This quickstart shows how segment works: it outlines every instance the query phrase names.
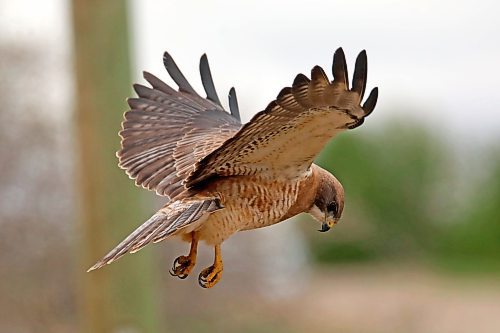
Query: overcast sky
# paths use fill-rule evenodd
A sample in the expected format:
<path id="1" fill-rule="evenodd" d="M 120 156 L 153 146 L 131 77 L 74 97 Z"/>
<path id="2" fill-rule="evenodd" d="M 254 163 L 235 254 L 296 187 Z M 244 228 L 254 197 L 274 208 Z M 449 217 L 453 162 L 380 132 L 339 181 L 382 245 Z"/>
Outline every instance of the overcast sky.
<path id="1" fill-rule="evenodd" d="M 340 46 L 344 48 L 351 73 L 356 55 L 362 49 L 367 49 L 369 62 L 368 87 L 378 86 L 380 90 L 379 105 L 366 124 L 375 127 L 391 118 L 416 119 L 424 121 L 459 143 L 491 140 L 500 138 L 500 96 L 498 79 L 500 75 L 500 24 L 497 17 L 500 9 L 497 1 L 243 1 L 183 1 L 131 0 L 130 4 L 133 42 L 134 73 L 136 81 L 141 81 L 141 70 L 148 70 L 167 80 L 167 75 L 162 65 L 162 52 L 168 50 L 192 84 L 201 90 L 198 69 L 199 56 L 207 52 L 219 95 L 223 98 L 232 85 L 236 87 L 243 117 L 245 121 L 268 104 L 284 86 L 289 86 L 297 73 L 303 72 L 308 75 L 311 68 L 318 63 L 330 74 L 333 51 Z M 2 39 L 35 40 L 69 53 L 71 36 L 68 23 L 68 2 L 64 0 L 39 1 L 35 0 L 0 1 L 0 33 Z"/>

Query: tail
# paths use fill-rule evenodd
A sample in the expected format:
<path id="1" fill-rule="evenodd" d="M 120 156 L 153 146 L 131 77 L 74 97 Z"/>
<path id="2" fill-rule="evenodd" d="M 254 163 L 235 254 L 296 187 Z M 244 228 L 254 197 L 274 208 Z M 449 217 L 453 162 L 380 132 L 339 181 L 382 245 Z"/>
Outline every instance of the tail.
<path id="1" fill-rule="evenodd" d="M 177 231 L 190 225 L 196 222 L 202 223 L 209 214 L 224 207 L 217 198 L 210 199 L 193 201 L 175 201 L 160 210 L 140 226 L 104 257 L 86 271 L 89 272 L 102 267 L 115 261 L 127 253 L 135 253 L 151 242 L 155 243 L 163 240 Z"/>

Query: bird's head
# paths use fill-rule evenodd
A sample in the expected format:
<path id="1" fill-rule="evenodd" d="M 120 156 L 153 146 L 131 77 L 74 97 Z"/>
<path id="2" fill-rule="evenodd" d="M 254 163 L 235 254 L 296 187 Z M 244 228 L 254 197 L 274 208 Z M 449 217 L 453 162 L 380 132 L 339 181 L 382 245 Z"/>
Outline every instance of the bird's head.
<path id="1" fill-rule="evenodd" d="M 309 211 L 310 214 L 317 220 L 322 223 L 321 229 L 318 231 L 325 232 L 331 229 L 339 220 L 342 214 L 344 206 L 344 189 L 340 182 L 331 174 L 325 170 L 319 168 L 318 177 L 319 181 L 314 201 Z"/>

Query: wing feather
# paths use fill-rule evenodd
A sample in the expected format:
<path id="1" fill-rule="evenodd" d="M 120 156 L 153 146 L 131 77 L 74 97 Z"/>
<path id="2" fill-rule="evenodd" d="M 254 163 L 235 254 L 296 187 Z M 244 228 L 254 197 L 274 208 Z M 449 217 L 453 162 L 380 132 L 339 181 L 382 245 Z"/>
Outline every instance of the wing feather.
<path id="1" fill-rule="evenodd" d="M 314 159 L 328 141 L 341 131 L 359 126 L 374 109 L 378 95 L 378 88 L 373 89 L 362 108 L 360 104 L 365 90 L 367 70 L 366 52 L 362 51 L 357 59 L 353 79 L 353 87 L 349 90 L 349 81 L 344 53 L 340 47 L 335 53 L 332 68 L 334 78 L 333 82 L 329 82 L 327 76 L 319 66 L 312 68 L 311 80 L 302 74 L 297 75 L 291 87 L 282 89 L 275 101 L 271 102 L 264 111 L 258 113 L 232 137 L 197 163 L 195 171 L 186 178 L 186 186 L 193 186 L 214 176 L 249 175 L 257 173 L 271 177 L 297 177 L 308 170 Z"/>
<path id="2" fill-rule="evenodd" d="M 189 83 L 185 77 L 182 73 L 173 59 L 168 52 L 165 52 L 163 59 L 164 65 L 167 70 L 169 74 L 177 85 L 179 86 L 179 90 L 195 96 L 199 96 Z"/>
<path id="3" fill-rule="evenodd" d="M 324 91 L 329 84 L 330 84 L 327 76 L 322 68 L 316 65 L 311 71 L 311 80 L 309 84 L 309 99 L 312 105 L 317 106 L 323 106 L 327 105 L 324 100 Z"/>
<path id="4" fill-rule="evenodd" d="M 355 69 L 353 79 L 352 91 L 356 92 L 359 96 L 359 103 L 363 99 L 365 88 L 366 90 L 367 68 L 367 57 L 366 52 L 364 49 L 358 56 L 356 60 Z"/>
<path id="5" fill-rule="evenodd" d="M 211 72 L 206 54 L 203 54 L 200 60 L 200 72 L 202 80 L 203 85 L 208 99 L 220 106 L 222 109 L 222 106 L 216 91 L 214 83 L 212 77 Z"/>
<path id="6" fill-rule="evenodd" d="M 349 85 L 349 81 L 346 60 L 345 55 L 342 48 L 338 48 L 334 54 L 333 59 L 332 69 L 332 73 L 334 78 L 334 82 L 336 82 L 339 84 L 343 84 L 343 89 L 348 89 Z"/>
<path id="7" fill-rule="evenodd" d="M 378 88 L 374 88 L 371 92 L 369 96 L 363 105 L 363 109 L 365 110 L 367 116 L 372 113 L 376 105 L 378 97 Z"/>
<path id="8" fill-rule="evenodd" d="M 240 116 L 238 103 L 237 98 L 236 91 L 234 87 L 232 87 L 229 92 L 229 97 L 228 95 L 230 111 L 232 116 L 236 118 L 239 122 L 241 122 L 241 118 Z"/>
<path id="9" fill-rule="evenodd" d="M 223 109 L 216 93 L 206 56 L 201 57 L 200 70 L 204 87 L 207 93 L 207 99 L 201 97 L 194 90 L 169 54 L 165 52 L 164 61 L 166 69 L 180 89 L 174 89 L 150 73 L 144 72 L 144 78 L 152 87 L 135 84 L 134 89 L 139 97 L 127 99 L 130 110 L 125 113 L 120 133 L 121 141 L 121 148 L 118 152 L 119 164 L 131 178 L 135 180 L 136 184 L 172 199 L 187 190 L 183 183 L 189 173 L 193 172 L 196 162 L 217 148 L 226 140 L 234 135 L 241 126 L 240 121 Z"/>
<path id="10" fill-rule="evenodd" d="M 296 101 L 302 106 L 302 110 L 305 108 L 309 108 L 313 106 L 312 101 L 310 101 L 308 93 L 309 89 L 309 85 L 310 79 L 303 74 L 298 74 L 295 79 L 291 88 L 292 93 Z"/>

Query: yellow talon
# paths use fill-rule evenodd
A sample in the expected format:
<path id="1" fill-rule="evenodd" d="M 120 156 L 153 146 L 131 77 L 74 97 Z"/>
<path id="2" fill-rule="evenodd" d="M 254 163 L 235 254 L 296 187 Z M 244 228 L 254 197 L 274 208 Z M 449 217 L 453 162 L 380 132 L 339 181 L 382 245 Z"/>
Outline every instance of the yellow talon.
<path id="1" fill-rule="evenodd" d="M 199 238 L 198 233 L 194 232 L 192 234 L 192 238 L 190 250 L 188 256 L 180 256 L 175 259 L 171 271 L 169 272 L 172 276 L 176 276 L 181 279 L 185 279 L 190 274 L 196 263 L 197 251 L 197 247 Z"/>
<path id="2" fill-rule="evenodd" d="M 215 256 L 213 265 L 205 269 L 200 273 L 198 281 L 200 286 L 204 288 L 212 288 L 221 279 L 223 268 L 223 263 L 221 253 L 221 246 L 216 244 L 215 249 Z"/>

